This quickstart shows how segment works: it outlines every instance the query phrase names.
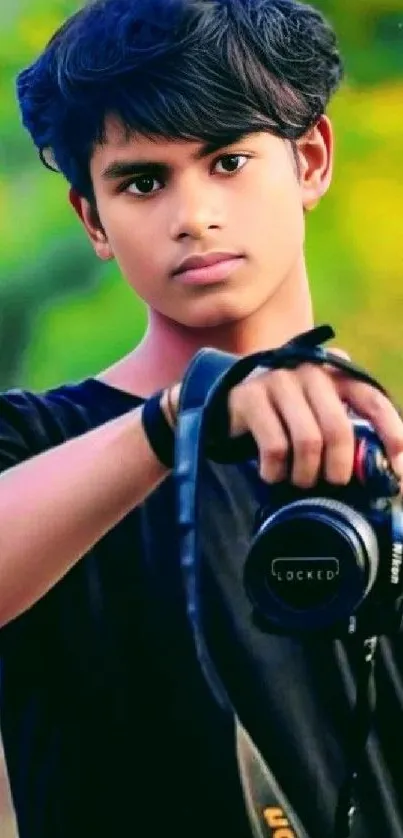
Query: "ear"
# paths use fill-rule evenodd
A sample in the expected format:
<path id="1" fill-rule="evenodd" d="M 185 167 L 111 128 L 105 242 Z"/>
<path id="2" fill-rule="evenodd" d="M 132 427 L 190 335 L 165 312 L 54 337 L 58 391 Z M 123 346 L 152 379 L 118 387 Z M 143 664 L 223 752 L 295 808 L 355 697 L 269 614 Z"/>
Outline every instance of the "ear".
<path id="1" fill-rule="evenodd" d="M 300 171 L 300 178 L 303 206 L 306 211 L 313 210 L 330 187 L 333 171 L 334 142 L 332 125 L 328 117 L 323 115 L 315 126 L 297 141 Z"/>
<path id="2" fill-rule="evenodd" d="M 72 188 L 69 193 L 69 200 L 84 227 L 98 257 L 104 261 L 106 261 L 114 259 L 114 255 L 108 242 L 107 236 L 102 226 L 96 206 L 78 194 L 78 192 Z"/>

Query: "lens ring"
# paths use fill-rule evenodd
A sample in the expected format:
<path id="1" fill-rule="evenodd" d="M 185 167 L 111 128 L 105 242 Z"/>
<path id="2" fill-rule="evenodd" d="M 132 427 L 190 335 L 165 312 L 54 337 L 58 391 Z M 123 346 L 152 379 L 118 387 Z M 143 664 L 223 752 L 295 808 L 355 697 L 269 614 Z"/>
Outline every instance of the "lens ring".
<path id="1" fill-rule="evenodd" d="M 369 562 L 369 571 L 368 582 L 364 593 L 364 597 L 368 595 L 375 582 L 379 565 L 379 551 L 378 542 L 373 528 L 360 512 L 354 508 L 335 499 L 329 498 L 311 498 L 297 501 L 293 504 L 293 508 L 300 508 L 315 503 L 320 504 L 321 507 L 331 511 L 337 511 L 342 518 L 346 518 L 359 534 L 362 546 L 367 554 L 370 554 L 373 560 Z"/>

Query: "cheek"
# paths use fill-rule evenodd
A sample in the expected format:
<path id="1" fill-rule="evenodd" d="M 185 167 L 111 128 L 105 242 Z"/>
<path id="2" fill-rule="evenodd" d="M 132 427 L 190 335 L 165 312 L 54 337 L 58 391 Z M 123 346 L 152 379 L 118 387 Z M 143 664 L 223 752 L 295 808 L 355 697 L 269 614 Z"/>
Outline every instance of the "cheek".
<path id="1" fill-rule="evenodd" d="M 137 222 L 133 209 L 125 208 L 108 215 L 106 230 L 109 242 L 117 262 L 123 274 L 129 279 L 138 280 L 147 287 L 149 281 L 153 276 L 158 278 L 158 258 L 160 250 L 155 244 L 155 233 L 146 229 L 146 225 Z"/>
<path id="2" fill-rule="evenodd" d="M 286 259 L 290 250 L 302 245 L 304 237 L 304 217 L 301 191 L 295 174 L 288 163 L 286 167 L 279 165 L 276 172 L 270 172 L 257 183 L 250 203 L 251 211 L 244 214 L 243 219 L 253 239 L 262 250 L 270 249 L 271 253 L 283 254 Z"/>

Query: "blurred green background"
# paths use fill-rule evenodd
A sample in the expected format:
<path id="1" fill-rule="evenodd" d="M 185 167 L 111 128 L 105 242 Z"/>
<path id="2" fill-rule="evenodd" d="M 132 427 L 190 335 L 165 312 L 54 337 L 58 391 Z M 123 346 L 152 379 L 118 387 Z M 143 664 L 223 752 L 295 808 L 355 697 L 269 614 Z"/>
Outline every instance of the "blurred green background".
<path id="1" fill-rule="evenodd" d="M 36 56 L 59 24 L 82 4 L 73 0 L 2 0 L 0 47 L 0 390 L 14 386 L 41 389 L 94 374 L 132 348 L 143 334 L 146 312 L 111 264 L 106 267 L 96 259 L 68 203 L 66 182 L 44 169 L 21 126 L 14 93 L 15 74 Z M 329 321 L 337 328 L 337 342 L 377 375 L 403 405 L 402 345 L 403 290 L 403 0 L 317 0 L 313 4 L 325 11 L 336 27 L 346 59 L 347 81 L 331 107 L 337 138 L 335 178 L 331 192 L 318 210 L 309 217 L 307 250 L 317 321 Z M 0 816 L 0 835 L 8 838 L 6 815 Z"/>

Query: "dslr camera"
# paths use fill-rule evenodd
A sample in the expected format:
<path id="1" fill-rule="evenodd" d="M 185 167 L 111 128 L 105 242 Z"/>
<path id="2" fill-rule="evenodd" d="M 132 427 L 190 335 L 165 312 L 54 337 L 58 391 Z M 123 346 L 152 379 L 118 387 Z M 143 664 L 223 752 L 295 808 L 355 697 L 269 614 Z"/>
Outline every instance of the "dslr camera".
<path id="1" fill-rule="evenodd" d="M 369 422 L 354 418 L 355 454 L 353 476 L 348 486 L 334 487 L 320 480 L 312 490 L 301 490 L 285 482 L 271 488 L 270 507 L 259 510 L 252 541 L 244 569 L 244 586 L 260 628 L 287 634 L 328 630 L 337 635 L 360 630 L 366 635 L 393 634 L 400 630 L 402 620 L 403 586 L 403 508 L 398 481 L 387 460 L 383 446 Z"/>

